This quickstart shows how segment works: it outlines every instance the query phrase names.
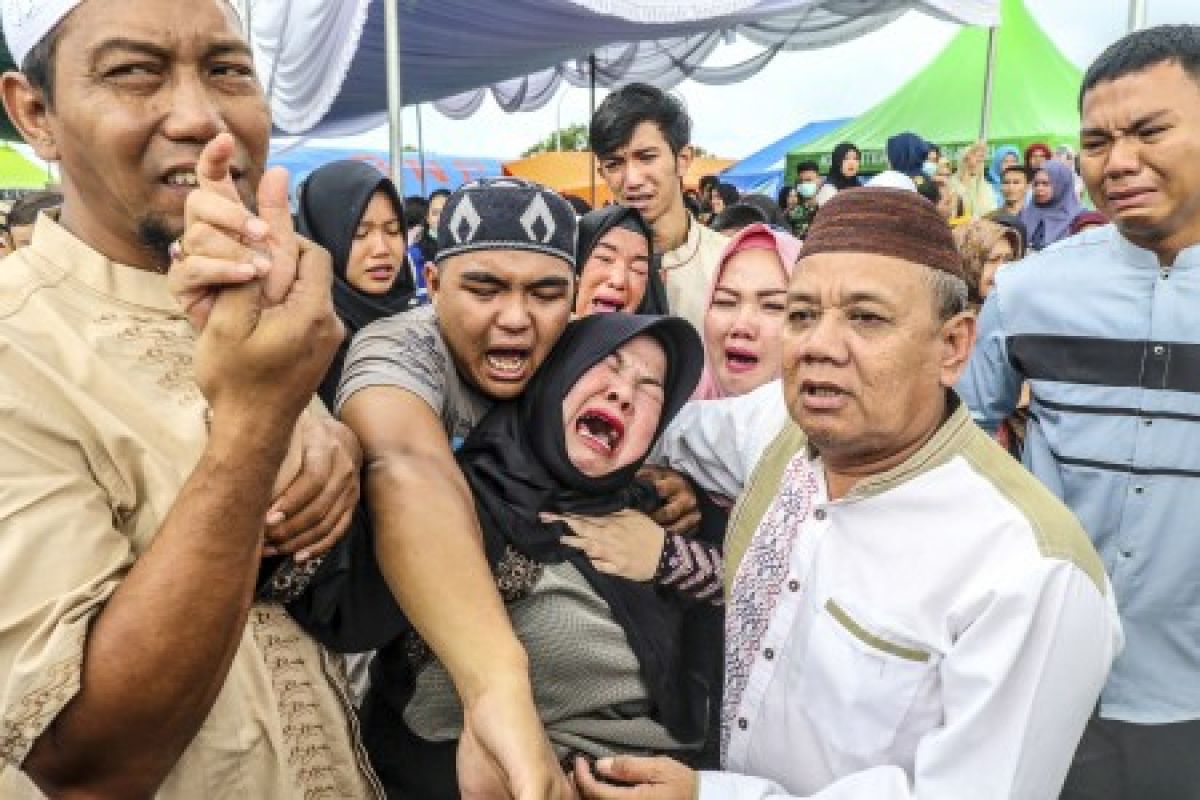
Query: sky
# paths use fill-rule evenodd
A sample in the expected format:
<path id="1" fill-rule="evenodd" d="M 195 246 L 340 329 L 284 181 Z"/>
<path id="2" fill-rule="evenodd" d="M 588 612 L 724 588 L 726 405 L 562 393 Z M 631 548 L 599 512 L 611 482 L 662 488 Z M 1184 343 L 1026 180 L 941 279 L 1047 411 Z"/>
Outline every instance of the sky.
<path id="1" fill-rule="evenodd" d="M 728 86 L 708 86 L 687 80 L 673 91 L 683 98 L 693 119 L 693 141 L 715 155 L 730 158 L 745 157 L 811 121 L 858 115 L 890 95 L 936 56 L 959 28 L 917 12 L 911 12 L 874 33 L 835 47 L 778 55 L 766 68 L 748 80 Z M 504 113 L 489 96 L 481 110 L 467 120 L 453 120 L 439 114 L 430 103 L 420 106 L 426 152 L 511 159 L 561 126 L 588 122 L 588 90 L 570 88 L 538 112 Z M 1128 29 L 1129 0 L 1025 0 L 1027 8 L 1068 58 L 1082 68 Z M 1145 0 L 1148 25 L 1187 22 L 1200 24 L 1200 0 Z M 335 140 L 311 140 L 313 145 L 386 150 L 389 143 L 385 127 L 361 135 Z M 720 47 L 709 63 L 716 65 L 743 61 L 759 50 L 743 41 Z M 405 142 L 415 145 L 416 109 L 408 106 L 404 114 Z M 40 164 L 23 143 L 17 148 Z"/>
<path id="2" fill-rule="evenodd" d="M 762 71 L 747 81 L 728 86 L 707 86 L 688 80 L 674 90 L 685 102 L 693 119 L 693 141 L 715 155 L 737 159 L 750 154 L 811 121 L 857 115 L 888 96 L 936 56 L 958 29 L 953 25 L 912 11 L 895 22 L 858 40 L 827 49 L 780 54 Z M 506 114 L 488 97 L 483 108 L 468 120 L 450 120 L 425 103 L 421 108 L 425 149 L 435 153 L 513 158 L 561 126 L 588 121 L 588 90 L 571 88 L 537 112 Z M 1043 28 L 1071 61 L 1084 68 L 1108 45 L 1127 31 L 1129 7 L 1128 0 L 1026 0 L 1026 5 Z M 1200 24 L 1200 0 L 1146 0 L 1147 24 L 1190 22 Z M 711 64 L 739 62 L 759 51 L 751 44 L 737 42 L 719 48 Z M 386 128 L 326 144 L 387 149 Z M 411 106 L 404 113 L 405 142 L 415 145 L 416 111 Z"/>

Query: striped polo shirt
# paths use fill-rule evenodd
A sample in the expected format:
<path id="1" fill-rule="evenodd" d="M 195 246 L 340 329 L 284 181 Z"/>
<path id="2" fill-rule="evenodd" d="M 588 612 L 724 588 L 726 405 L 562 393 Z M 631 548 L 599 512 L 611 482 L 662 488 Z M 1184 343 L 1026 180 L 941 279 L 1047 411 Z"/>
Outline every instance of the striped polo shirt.
<path id="1" fill-rule="evenodd" d="M 1138 248 L 1110 226 L 1091 230 L 1000 271 L 979 321 L 979 340 L 958 390 L 979 423 L 991 431 L 1015 408 L 1023 381 L 1031 386 L 1031 418 L 1024 457 L 1026 465 L 1076 513 L 1100 553 L 1121 612 L 1126 641 L 1102 697 L 1101 715 L 1147 725 L 1200 718 L 1200 481 L 1200 245 L 1182 251 L 1171 267 L 1162 267 L 1154 253 Z"/>

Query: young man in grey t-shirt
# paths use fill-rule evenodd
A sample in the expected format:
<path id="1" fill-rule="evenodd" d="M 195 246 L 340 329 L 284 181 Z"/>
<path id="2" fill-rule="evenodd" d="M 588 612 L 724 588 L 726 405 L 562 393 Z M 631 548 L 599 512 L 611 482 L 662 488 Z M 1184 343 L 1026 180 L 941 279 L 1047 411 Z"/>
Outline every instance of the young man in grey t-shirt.
<path id="1" fill-rule="evenodd" d="M 554 192 L 514 178 L 469 183 L 450 198 L 439 221 L 439 260 L 425 269 L 433 309 L 381 320 L 360 331 L 348 352 L 337 400 L 340 415 L 361 439 L 366 457 L 365 490 L 373 524 L 380 569 L 409 619 L 448 670 L 463 701 L 466 723 L 459 756 L 461 789 L 464 795 L 510 795 L 519 798 L 566 798 L 572 796 L 534 709 L 525 653 L 515 636 L 482 551 L 472 497 L 452 454 L 454 445 L 486 411 L 492 401 L 518 397 L 568 322 L 572 296 L 576 219 L 570 206 Z M 386 754 L 376 754 L 378 762 L 392 762 Z M 414 765 L 395 764 L 398 774 Z"/>

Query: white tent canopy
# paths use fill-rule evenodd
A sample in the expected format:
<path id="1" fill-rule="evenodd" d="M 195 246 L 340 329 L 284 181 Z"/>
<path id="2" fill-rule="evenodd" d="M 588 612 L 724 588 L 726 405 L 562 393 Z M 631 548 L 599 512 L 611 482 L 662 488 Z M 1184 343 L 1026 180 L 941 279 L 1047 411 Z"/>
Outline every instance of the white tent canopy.
<path id="1" fill-rule="evenodd" d="M 532 110 L 547 104 L 561 84 L 587 85 L 591 78 L 588 55 L 596 53 L 596 84 L 607 88 L 640 79 L 668 89 L 689 78 L 707 83 L 732 83 L 756 73 L 779 51 L 830 46 L 874 30 L 913 8 L 960 24 L 993 25 L 998 21 L 998 0 L 698 0 L 688 3 L 674 0 L 365 0 L 258 0 L 249 4 L 254 49 L 270 94 L 275 124 L 286 133 L 352 133 L 373 127 L 386 120 L 384 2 L 398 2 L 404 104 L 435 101 L 442 112 L 455 117 L 470 116 L 490 91 L 505 110 Z M 762 52 L 744 63 L 725 67 L 703 66 L 720 44 L 738 35 L 762 47 Z"/>

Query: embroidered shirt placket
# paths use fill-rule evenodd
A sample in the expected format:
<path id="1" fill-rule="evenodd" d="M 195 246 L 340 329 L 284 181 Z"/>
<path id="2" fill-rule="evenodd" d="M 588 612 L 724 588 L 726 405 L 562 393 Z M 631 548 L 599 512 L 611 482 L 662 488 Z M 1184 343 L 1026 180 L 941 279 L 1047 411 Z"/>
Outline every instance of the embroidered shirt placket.
<path id="1" fill-rule="evenodd" d="M 789 559 L 789 568 L 765 634 L 760 645 L 730 733 L 727 762 L 730 767 L 746 763 L 750 746 L 756 731 L 756 724 L 763 700 L 774 679 L 777 666 L 792 647 L 794 637 L 806 637 L 813 621 L 804 615 L 812 565 L 821 541 L 830 526 L 827 515 L 828 502 L 822 467 L 815 461 L 812 466 L 817 489 L 812 499 L 812 513 L 802 522 Z"/>

